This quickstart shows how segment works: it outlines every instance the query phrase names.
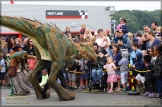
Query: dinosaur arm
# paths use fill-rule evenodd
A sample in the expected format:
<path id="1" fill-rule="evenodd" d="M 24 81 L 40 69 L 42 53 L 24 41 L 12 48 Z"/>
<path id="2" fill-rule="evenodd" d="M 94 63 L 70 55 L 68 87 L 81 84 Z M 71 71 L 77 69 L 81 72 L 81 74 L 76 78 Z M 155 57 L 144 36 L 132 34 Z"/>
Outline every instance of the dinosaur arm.
<path id="1" fill-rule="evenodd" d="M 30 59 L 35 59 L 37 58 L 33 55 L 25 55 L 25 58 Z"/>

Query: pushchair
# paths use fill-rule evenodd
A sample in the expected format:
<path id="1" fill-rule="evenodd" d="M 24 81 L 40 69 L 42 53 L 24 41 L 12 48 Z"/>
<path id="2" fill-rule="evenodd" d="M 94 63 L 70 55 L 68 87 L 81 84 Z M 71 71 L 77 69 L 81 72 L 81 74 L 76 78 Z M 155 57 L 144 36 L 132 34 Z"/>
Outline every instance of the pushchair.
<path id="1" fill-rule="evenodd" d="M 89 91 L 90 91 L 95 88 L 99 89 L 97 88 L 102 89 L 103 89 L 104 92 L 106 92 L 107 84 L 107 73 L 104 69 L 102 72 L 102 74 L 100 82 L 94 82 L 92 77 L 92 73 L 90 72 L 91 71 L 91 68 L 90 71 L 89 71 L 90 73 L 88 74 L 90 74 L 89 77 L 90 75 L 88 86 L 89 84 Z"/>

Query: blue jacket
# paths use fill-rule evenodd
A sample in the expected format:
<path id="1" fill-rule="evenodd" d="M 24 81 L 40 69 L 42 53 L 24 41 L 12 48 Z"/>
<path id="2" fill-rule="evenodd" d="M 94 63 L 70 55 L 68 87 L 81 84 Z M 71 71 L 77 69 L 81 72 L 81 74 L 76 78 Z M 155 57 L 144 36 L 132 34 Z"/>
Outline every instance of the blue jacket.
<path id="1" fill-rule="evenodd" d="M 121 25 L 121 27 L 120 27 L 124 33 L 128 33 L 128 28 L 127 24 L 123 24 L 125 25 Z"/>
<path id="2" fill-rule="evenodd" d="M 141 71 L 143 71 L 145 67 L 145 64 L 142 59 L 143 58 L 143 54 L 141 52 L 137 52 L 139 53 L 136 53 L 137 59 L 135 65 L 135 69 Z M 144 76 L 146 74 L 142 72 L 138 72 L 142 75 L 140 76 Z"/>
<path id="3" fill-rule="evenodd" d="M 129 39 L 127 34 L 125 34 L 121 37 L 118 37 L 118 36 L 114 38 L 114 41 L 116 45 L 119 39 L 120 40 L 123 42 L 123 45 L 119 46 L 121 50 L 122 49 L 130 49 L 131 47 L 130 39 Z"/>
<path id="4" fill-rule="evenodd" d="M 130 64 L 133 66 L 136 62 L 136 54 L 140 52 L 141 53 L 143 52 L 139 49 L 135 51 L 133 51 L 131 52 L 130 59 Z"/>
<path id="5" fill-rule="evenodd" d="M 117 54 L 112 56 L 114 61 L 115 61 L 115 64 L 117 68 L 119 66 L 118 63 L 122 58 L 122 54 L 120 52 L 118 53 Z M 113 52 L 113 54 L 114 54 L 114 53 Z"/>

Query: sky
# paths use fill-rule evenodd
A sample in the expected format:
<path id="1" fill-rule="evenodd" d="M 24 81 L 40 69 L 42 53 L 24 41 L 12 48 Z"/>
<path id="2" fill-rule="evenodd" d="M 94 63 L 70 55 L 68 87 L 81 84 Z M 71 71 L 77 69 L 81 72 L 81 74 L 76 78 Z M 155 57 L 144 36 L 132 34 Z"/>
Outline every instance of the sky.
<path id="1" fill-rule="evenodd" d="M 31 1 L 26 1 L 24 0 L 23 2 L 21 1 L 14 1 L 14 4 L 20 4 L 37 5 L 67 5 L 88 6 L 115 6 L 115 10 L 117 11 L 122 10 L 145 10 L 152 11 L 157 9 L 161 9 L 161 2 L 159 1 L 33 1 L 35 0 Z M 10 4 L 9 0 L 7 1 L 1 1 L 1 4 Z"/>

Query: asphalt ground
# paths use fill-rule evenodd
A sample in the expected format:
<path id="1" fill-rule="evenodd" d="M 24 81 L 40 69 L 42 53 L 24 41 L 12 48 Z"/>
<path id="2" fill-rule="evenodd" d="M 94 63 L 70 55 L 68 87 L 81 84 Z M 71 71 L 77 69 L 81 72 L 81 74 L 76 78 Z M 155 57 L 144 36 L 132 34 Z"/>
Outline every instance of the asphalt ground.
<path id="1" fill-rule="evenodd" d="M 98 107 L 104 106 L 108 107 L 109 106 L 128 107 L 126 106 L 132 107 L 136 107 L 134 106 L 141 107 L 162 107 L 162 102 L 160 99 L 150 98 L 145 97 L 142 95 L 128 95 L 128 93 L 126 91 L 125 93 L 121 92 L 116 92 L 109 94 L 108 93 L 98 89 L 92 89 L 90 93 L 88 90 L 84 89 L 81 91 L 80 91 L 77 89 L 73 90 L 76 92 L 76 96 L 74 100 L 66 101 L 59 101 L 57 94 L 53 89 L 49 89 L 48 92 L 49 90 L 51 94 L 50 98 L 39 100 L 36 98 L 34 90 L 32 88 L 30 94 L 22 96 L 10 96 L 9 93 L 10 92 L 9 87 L 6 88 L 1 88 L 1 106 L 17 106 L 15 107 L 22 106 L 61 106 L 59 107 L 68 106 L 79 106 L 77 107 L 86 106 L 84 107 L 91 106 L 100 106 Z M 70 89 L 69 91 L 71 91 Z M 146 106 L 147 105 L 149 106 Z"/>

